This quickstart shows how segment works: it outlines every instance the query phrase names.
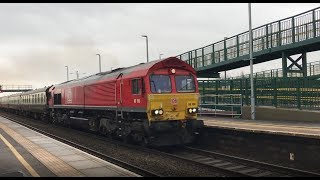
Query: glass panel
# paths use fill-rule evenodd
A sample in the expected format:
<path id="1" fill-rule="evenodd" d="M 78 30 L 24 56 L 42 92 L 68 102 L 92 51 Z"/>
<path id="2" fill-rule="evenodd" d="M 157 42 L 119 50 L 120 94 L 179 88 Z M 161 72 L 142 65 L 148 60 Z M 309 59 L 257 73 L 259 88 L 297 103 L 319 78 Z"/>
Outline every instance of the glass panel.
<path id="1" fill-rule="evenodd" d="M 166 93 L 171 92 L 171 84 L 170 77 L 167 75 L 152 75 L 151 74 L 150 79 L 151 92 L 156 93 Z"/>
<path id="2" fill-rule="evenodd" d="M 195 92 L 195 85 L 193 76 L 189 75 L 191 76 L 175 76 L 175 79 L 177 92 Z"/>
<path id="3" fill-rule="evenodd" d="M 132 82 L 132 94 L 141 94 L 141 79 L 133 79 Z"/>

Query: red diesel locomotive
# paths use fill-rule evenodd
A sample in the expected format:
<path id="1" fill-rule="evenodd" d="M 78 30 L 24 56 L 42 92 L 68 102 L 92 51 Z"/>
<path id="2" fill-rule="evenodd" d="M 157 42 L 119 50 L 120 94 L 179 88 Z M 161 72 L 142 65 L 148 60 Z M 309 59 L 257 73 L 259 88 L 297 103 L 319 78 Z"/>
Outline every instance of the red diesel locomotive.
<path id="1" fill-rule="evenodd" d="M 119 68 L 111 71 L 99 73 L 79 79 L 69 81 L 43 89 L 22 93 L 0 98 L 0 107 L 13 110 L 19 113 L 28 114 L 45 119 L 50 119 L 51 123 L 63 124 L 69 126 L 80 126 L 94 131 L 98 131 L 102 134 L 136 142 L 143 144 L 147 144 L 159 146 L 168 145 L 184 144 L 193 142 L 196 136 L 203 126 L 203 121 L 197 119 L 199 95 L 195 69 L 183 61 L 174 57 L 165 59 L 141 64 L 125 68 Z"/>

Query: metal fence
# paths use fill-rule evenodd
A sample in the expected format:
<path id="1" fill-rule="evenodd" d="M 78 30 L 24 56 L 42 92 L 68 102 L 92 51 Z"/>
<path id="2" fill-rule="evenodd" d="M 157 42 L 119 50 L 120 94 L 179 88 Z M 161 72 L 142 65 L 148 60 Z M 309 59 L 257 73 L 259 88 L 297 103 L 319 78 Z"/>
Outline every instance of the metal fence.
<path id="1" fill-rule="evenodd" d="M 315 8 L 297 15 L 263 25 L 252 30 L 253 40 L 253 53 L 285 45 L 293 44 L 315 38 L 320 36 L 320 7 Z M 212 44 L 178 55 L 177 57 L 189 64 L 196 69 L 199 68 L 215 64 L 223 64 L 227 61 L 230 61 L 236 58 L 249 54 L 249 31 L 247 31 L 234 36 L 233 36 Z"/>
<path id="2" fill-rule="evenodd" d="M 269 106 L 289 108 L 303 109 L 312 110 L 320 110 L 320 80 L 316 80 L 304 78 L 295 77 L 287 78 L 277 77 L 279 78 L 254 78 L 254 92 L 257 106 Z M 201 95 L 216 94 L 214 95 L 235 94 L 241 94 L 242 98 L 242 105 L 250 105 L 250 98 L 251 94 L 250 79 L 248 78 L 242 78 L 244 79 L 224 80 L 199 80 L 199 90 Z"/>
<path id="3" fill-rule="evenodd" d="M 200 97 L 200 103 L 199 110 L 198 114 L 201 116 L 202 115 L 223 115 L 235 117 L 237 116 L 238 117 L 242 115 L 242 95 L 240 94 L 225 94 L 221 95 L 209 94 L 202 94 Z"/>
<path id="4" fill-rule="evenodd" d="M 32 85 L 0 85 L 0 92 L 16 92 L 25 91 L 32 90 Z"/>
<path id="5" fill-rule="evenodd" d="M 276 69 L 267 70 L 263 71 L 254 73 L 253 75 L 255 78 L 259 78 L 278 77 L 283 77 L 283 73 L 282 68 L 278 68 Z M 307 63 L 307 76 L 311 76 L 320 75 L 320 61 L 316 61 L 316 62 Z M 287 76 L 290 77 L 303 77 L 303 73 L 292 72 L 288 72 Z M 231 77 L 227 79 L 234 79 L 249 78 L 250 76 L 250 74 L 244 74 L 246 75 Z M 298 68 L 292 68 L 292 70 L 298 70 Z"/>

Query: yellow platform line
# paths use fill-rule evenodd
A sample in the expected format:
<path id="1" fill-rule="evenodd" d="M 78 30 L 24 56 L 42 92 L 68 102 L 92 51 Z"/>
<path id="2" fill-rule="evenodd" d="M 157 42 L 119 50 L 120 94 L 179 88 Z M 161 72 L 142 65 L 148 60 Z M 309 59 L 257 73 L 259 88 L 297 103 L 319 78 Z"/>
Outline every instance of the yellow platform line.
<path id="1" fill-rule="evenodd" d="M 28 162 L 26 162 L 26 161 L 13 146 L 0 134 L 0 137 L 4 143 L 8 146 L 11 151 L 15 156 L 21 163 L 29 172 L 33 177 L 40 177 L 38 173 L 32 168 Z"/>
<path id="2" fill-rule="evenodd" d="M 0 123 L 0 128 L 2 129 L 17 142 L 21 145 L 37 159 L 44 165 L 52 172 L 59 177 L 62 176 L 67 177 L 72 176 L 70 177 L 77 176 L 75 177 L 81 176 L 79 177 L 85 176 L 85 175 L 65 162 L 49 152 L 45 149 L 29 140 L 21 135 L 2 123 Z"/>

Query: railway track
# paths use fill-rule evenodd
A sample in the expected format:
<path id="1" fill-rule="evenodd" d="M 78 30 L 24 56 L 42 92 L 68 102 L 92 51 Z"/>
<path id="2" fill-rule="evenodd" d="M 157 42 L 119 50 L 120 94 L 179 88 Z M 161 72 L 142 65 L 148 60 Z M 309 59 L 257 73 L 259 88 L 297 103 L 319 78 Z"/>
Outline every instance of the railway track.
<path id="1" fill-rule="evenodd" d="M 185 146 L 183 147 L 178 147 L 161 150 L 174 156 L 186 159 L 210 166 L 218 169 L 226 173 L 231 174 L 238 176 L 261 177 L 275 177 L 280 176 L 278 177 L 303 176 L 320 176 L 320 174 L 318 173 L 301 170 L 282 166 L 267 163 L 246 159 L 228 155 L 210 151 L 199 149 L 192 147 Z"/>
<path id="2" fill-rule="evenodd" d="M 274 173 L 277 171 L 276 173 L 279 173 L 279 175 L 290 176 L 320 176 L 320 173 L 313 172 L 282 166 L 263 162 L 247 159 L 229 155 L 216 152 L 210 151 L 205 150 L 192 147 L 184 147 L 189 151 L 208 156 L 208 155 L 213 156 L 217 158 L 223 159 L 227 161 L 230 160 L 249 165 L 248 168 L 253 167 L 261 167 L 264 171 Z M 253 171 L 252 174 L 255 176 L 260 175 Z M 232 168 L 235 170 L 238 168 Z"/>
<path id="3" fill-rule="evenodd" d="M 157 150 L 131 144 L 125 143 L 124 142 L 100 135 L 89 132 L 81 131 L 71 128 L 60 126 L 54 126 L 60 129 L 64 129 L 70 132 L 75 132 L 81 137 L 85 136 L 91 139 L 95 139 L 101 143 L 101 141 L 105 144 L 115 144 L 119 147 L 123 147 L 137 151 L 144 152 L 145 156 L 159 156 L 163 159 L 169 159 L 173 161 L 177 164 L 174 169 L 168 171 L 182 171 L 180 170 L 186 167 L 179 167 L 178 165 L 183 164 L 190 167 L 186 169 L 199 169 L 194 174 L 193 171 L 189 171 L 187 175 L 179 173 L 173 173 L 173 176 L 232 176 L 236 176 L 220 172 L 212 171 L 212 168 L 204 170 L 207 167 L 203 167 L 203 165 L 194 162 L 177 157 L 173 157 L 173 156 Z M 28 127 L 46 135 L 50 136 L 51 134 L 37 128 L 32 128 L 34 127 L 20 121 L 28 120 L 25 122 L 33 122 L 37 124 L 41 124 L 53 127 L 51 126 L 52 125 L 42 121 L 34 120 L 34 119 L 13 114 L 5 114 L 5 117 L 1 112 L 0 115 L 15 122 Z M 114 163 L 118 165 L 134 172 L 143 176 L 157 176 L 162 177 L 171 176 L 171 174 L 169 175 L 160 168 L 156 168 L 155 173 L 145 170 L 150 173 L 138 173 L 138 172 L 120 164 Z M 170 167 L 165 160 L 164 162 L 157 162 L 158 166 L 166 169 Z M 58 137 L 57 140 L 64 142 L 71 142 L 63 138 Z M 79 145 L 83 147 L 87 144 L 85 144 Z M 199 170 L 201 171 L 203 170 L 204 172 L 199 173 Z M 56 137 L 56 134 L 50 137 Z M 157 161 L 151 159 L 152 162 Z M 149 169 L 149 166 L 144 169 Z M 18 118 L 20 120 L 14 120 Z M 155 169 L 153 166 L 151 169 Z M 101 152 L 101 150 L 97 150 Z M 95 154 L 92 155 L 96 156 Z"/>
<path id="4" fill-rule="evenodd" d="M 225 176 L 235 176 L 260 177 L 289 176 L 320 176 L 320 174 L 291 168 L 274 165 L 256 161 L 241 158 L 205 150 L 185 146 L 160 148 L 147 148 L 126 143 L 99 135 L 72 129 L 82 135 L 92 137 L 106 142 L 107 143 L 113 143 L 133 149 L 145 152 L 149 154 L 156 154 L 163 157 L 168 157 L 182 163 L 185 162 L 199 166 L 208 168 L 221 173 Z M 72 142 L 71 141 L 32 127 L 30 125 L 17 121 L 10 117 L 5 117 L 11 120 L 35 130 L 72 146 L 80 149 L 93 155 L 101 158 L 123 167 L 143 176 L 163 176 L 145 169 L 142 169 L 136 166 L 133 166 L 125 162 L 106 155 L 102 153 Z M 60 128 L 71 129 L 58 126 Z"/>

